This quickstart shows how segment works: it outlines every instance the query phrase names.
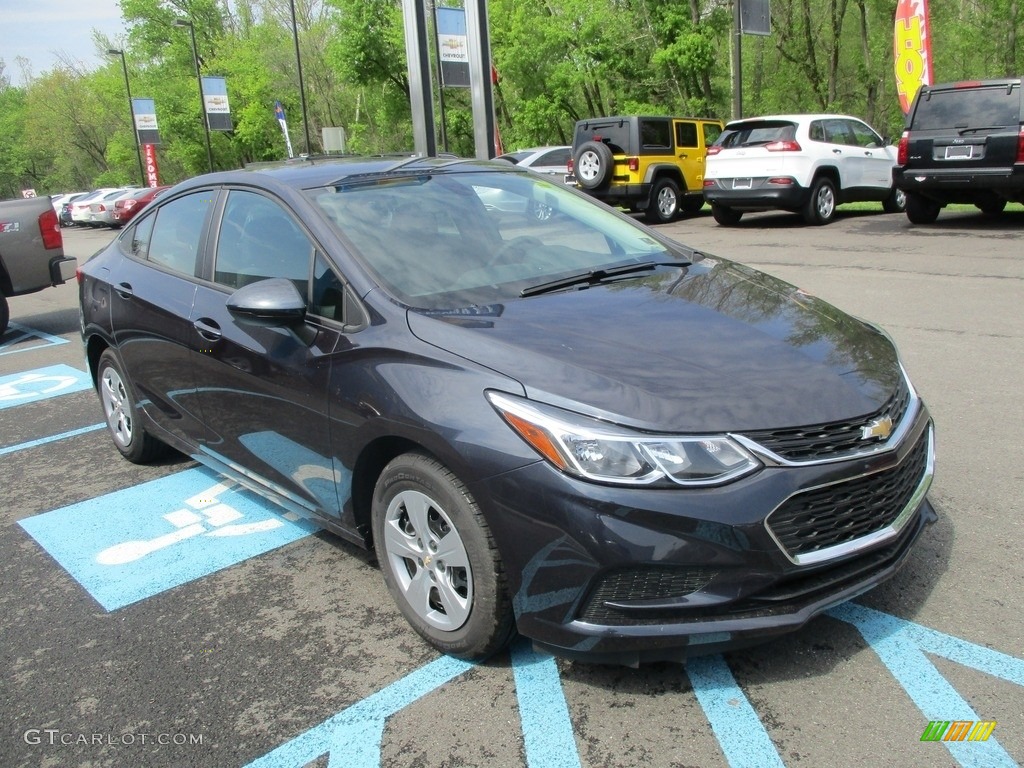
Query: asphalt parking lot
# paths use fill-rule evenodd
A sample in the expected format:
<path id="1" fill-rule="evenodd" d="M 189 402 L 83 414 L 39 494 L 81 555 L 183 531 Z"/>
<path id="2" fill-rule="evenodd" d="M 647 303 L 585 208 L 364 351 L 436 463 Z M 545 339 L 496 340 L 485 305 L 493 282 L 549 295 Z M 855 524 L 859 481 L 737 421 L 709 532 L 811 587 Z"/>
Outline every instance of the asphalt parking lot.
<path id="1" fill-rule="evenodd" d="M 750 214 L 735 228 L 717 227 L 707 210 L 659 229 L 691 246 L 765 270 L 889 330 L 937 424 L 938 464 L 930 497 L 940 516 L 895 579 L 779 641 L 723 656 L 632 669 L 556 661 L 521 644 L 483 665 L 468 665 L 430 652 L 393 606 L 372 555 L 303 525 L 182 458 L 142 468 L 122 460 L 102 428 L 99 402 L 85 375 L 74 284 L 11 300 L 12 327 L 0 340 L 0 607 L 2 677 L 0 765 L 7 766 L 475 766 L 554 768 L 633 766 L 1014 766 L 1024 763 L 1024 561 L 1022 554 L 1024 409 L 1019 378 L 1024 371 L 1024 209 L 1012 205 L 1001 219 L 947 211 L 930 227 L 912 227 L 904 216 L 842 211 L 828 227 L 807 227 L 791 214 Z M 997 723 L 987 740 L 921 740 L 932 722 Z M 114 235 L 108 231 L 65 230 L 65 251 L 83 261 Z"/>

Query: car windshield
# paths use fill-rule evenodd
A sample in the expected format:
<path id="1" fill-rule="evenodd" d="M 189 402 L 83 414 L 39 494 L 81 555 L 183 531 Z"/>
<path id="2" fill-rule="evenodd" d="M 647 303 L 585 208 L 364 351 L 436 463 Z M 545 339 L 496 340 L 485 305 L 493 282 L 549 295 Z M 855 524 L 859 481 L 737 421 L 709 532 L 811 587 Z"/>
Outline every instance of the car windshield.
<path id="1" fill-rule="evenodd" d="M 314 190 L 308 192 L 386 290 L 409 306 L 434 310 L 453 309 L 517 299 L 522 291 L 556 280 L 596 270 L 643 262 L 682 261 L 688 256 L 626 218 L 611 212 L 561 185 L 532 174 L 479 171 L 376 177 Z"/>

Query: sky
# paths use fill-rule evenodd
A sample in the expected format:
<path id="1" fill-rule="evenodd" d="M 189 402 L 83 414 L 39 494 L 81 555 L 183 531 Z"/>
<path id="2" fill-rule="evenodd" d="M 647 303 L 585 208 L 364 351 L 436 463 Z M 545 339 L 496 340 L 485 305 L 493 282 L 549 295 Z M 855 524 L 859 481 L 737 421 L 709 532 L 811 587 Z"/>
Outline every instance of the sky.
<path id="1" fill-rule="evenodd" d="M 118 0 L 0 0 L 0 57 L 5 65 L 4 71 L 14 85 L 25 85 L 16 58 L 20 56 L 29 60 L 34 77 L 53 69 L 60 61 L 59 56 L 63 55 L 79 63 L 88 72 L 104 64 L 105 57 L 97 54 L 91 35 L 94 29 L 110 37 L 116 48 L 125 42 L 126 31 L 122 20 Z"/>

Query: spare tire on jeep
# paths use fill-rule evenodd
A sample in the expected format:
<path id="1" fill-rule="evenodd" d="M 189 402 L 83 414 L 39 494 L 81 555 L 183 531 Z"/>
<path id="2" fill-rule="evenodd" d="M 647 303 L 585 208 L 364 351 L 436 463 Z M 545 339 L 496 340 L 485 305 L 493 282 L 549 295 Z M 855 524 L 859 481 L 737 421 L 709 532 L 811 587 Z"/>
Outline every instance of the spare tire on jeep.
<path id="1" fill-rule="evenodd" d="M 614 162 L 612 153 L 609 147 L 602 142 L 594 141 L 588 141 L 581 145 L 574 157 L 574 171 L 580 185 L 586 189 L 597 189 L 608 183 L 611 178 Z"/>

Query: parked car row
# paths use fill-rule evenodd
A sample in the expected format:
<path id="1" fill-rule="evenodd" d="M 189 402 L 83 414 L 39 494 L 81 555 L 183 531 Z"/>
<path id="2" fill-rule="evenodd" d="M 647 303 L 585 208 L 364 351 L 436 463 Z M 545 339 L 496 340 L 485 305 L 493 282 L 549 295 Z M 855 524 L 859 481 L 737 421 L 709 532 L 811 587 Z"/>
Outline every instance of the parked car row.
<path id="1" fill-rule="evenodd" d="M 108 187 L 100 188 L 88 193 L 77 193 L 63 196 L 58 213 L 61 226 L 79 226 L 120 228 L 150 202 L 170 187 L 166 185 L 153 188 L 147 187 Z"/>

